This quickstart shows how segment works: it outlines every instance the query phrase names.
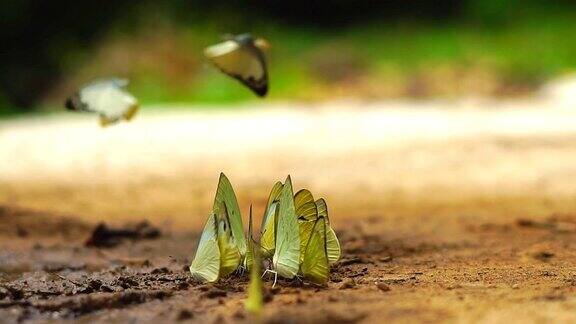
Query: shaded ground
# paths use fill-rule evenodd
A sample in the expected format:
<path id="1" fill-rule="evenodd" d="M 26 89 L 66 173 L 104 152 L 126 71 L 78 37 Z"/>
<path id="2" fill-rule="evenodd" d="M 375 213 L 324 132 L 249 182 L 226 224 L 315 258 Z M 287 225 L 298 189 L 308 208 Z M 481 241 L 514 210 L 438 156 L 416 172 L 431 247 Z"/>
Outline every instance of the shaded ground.
<path id="1" fill-rule="evenodd" d="M 520 110 L 517 104 L 497 104 L 488 111 L 473 106 L 456 112 L 424 105 L 415 110 L 400 106 L 362 106 L 365 110 L 284 110 L 202 113 L 143 114 L 133 123 L 106 130 L 97 129 L 93 119 L 53 118 L 2 122 L 0 131 L 0 317 L 10 322 L 66 320 L 100 322 L 138 320 L 144 322 L 188 320 L 202 322 L 251 321 L 242 308 L 247 278 L 235 277 L 214 285 L 197 284 L 188 275 L 187 268 L 212 199 L 219 171 L 225 171 L 235 186 L 243 212 L 252 201 L 259 216 L 271 184 L 291 172 L 296 188 L 306 187 L 327 198 L 332 221 L 344 247 L 343 259 L 333 267 L 329 286 L 325 289 L 284 281 L 269 291 L 263 318 L 266 322 L 438 322 L 574 322 L 576 311 L 576 198 L 572 175 L 576 175 L 575 112 L 534 106 Z M 84 245 L 102 219 L 111 229 L 129 229 L 109 247 L 88 247 Z M 147 219 L 151 225 L 123 226 L 128 222 L 137 223 Z"/>

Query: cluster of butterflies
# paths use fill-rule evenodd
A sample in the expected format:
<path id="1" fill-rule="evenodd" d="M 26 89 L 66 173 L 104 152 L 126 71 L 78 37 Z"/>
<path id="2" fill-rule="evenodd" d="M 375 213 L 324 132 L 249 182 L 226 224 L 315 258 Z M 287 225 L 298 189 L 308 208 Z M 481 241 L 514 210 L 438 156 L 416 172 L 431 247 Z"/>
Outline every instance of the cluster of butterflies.
<path id="1" fill-rule="evenodd" d="M 204 53 L 208 60 L 224 73 L 236 79 L 252 90 L 256 94 L 261 97 L 265 96 L 268 91 L 268 76 L 265 53 L 269 46 L 266 40 L 259 38 L 255 38 L 249 34 L 234 35 L 225 36 L 225 41 L 206 48 Z M 100 124 L 104 127 L 125 120 L 129 121 L 134 117 L 139 108 L 138 100 L 126 90 L 129 80 L 121 79 L 107 79 L 90 83 L 81 88 L 66 100 L 65 106 L 68 110 L 97 113 L 100 118 Z"/>
<path id="2" fill-rule="evenodd" d="M 324 199 L 315 200 L 311 192 L 304 188 L 294 195 L 290 175 L 284 183 L 278 182 L 272 188 L 262 221 L 259 242 L 254 238 L 252 226 L 252 208 L 250 208 L 248 231 L 245 236 L 241 214 L 236 197 L 230 182 L 225 175 L 221 173 L 212 211 L 203 230 L 195 256 L 190 267 L 191 275 L 202 282 L 213 282 L 245 269 L 260 277 L 262 265 L 265 270 L 262 276 L 268 273 L 274 274 L 274 285 L 278 276 L 289 279 L 301 277 L 317 285 L 326 285 L 329 278 L 330 265 L 334 263 L 340 258 L 341 252 L 340 245 L 335 232 L 330 225 L 326 203 Z"/>

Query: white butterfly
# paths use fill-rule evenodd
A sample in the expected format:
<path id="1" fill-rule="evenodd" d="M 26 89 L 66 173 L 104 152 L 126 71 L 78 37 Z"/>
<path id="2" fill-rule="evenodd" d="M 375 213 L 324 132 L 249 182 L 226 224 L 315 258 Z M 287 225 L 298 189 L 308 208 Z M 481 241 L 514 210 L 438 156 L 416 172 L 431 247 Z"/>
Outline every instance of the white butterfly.
<path id="1" fill-rule="evenodd" d="M 256 39 L 251 34 L 242 34 L 228 37 L 225 41 L 215 45 L 207 47 L 204 52 L 205 56 L 218 68 L 226 74 L 238 80 L 251 89 L 253 92 L 262 97 L 266 95 L 268 91 L 268 75 L 264 51 L 269 47 L 268 42 L 260 38 Z"/>
<path id="2" fill-rule="evenodd" d="M 124 79 L 109 79 L 107 80 L 95 81 L 83 87 L 66 100 L 65 106 L 68 110 L 94 112 L 99 114 L 100 118 L 100 125 L 105 126 L 118 122 L 122 119 L 131 120 L 139 109 L 139 105 L 137 99 L 125 90 L 128 81 Z"/>

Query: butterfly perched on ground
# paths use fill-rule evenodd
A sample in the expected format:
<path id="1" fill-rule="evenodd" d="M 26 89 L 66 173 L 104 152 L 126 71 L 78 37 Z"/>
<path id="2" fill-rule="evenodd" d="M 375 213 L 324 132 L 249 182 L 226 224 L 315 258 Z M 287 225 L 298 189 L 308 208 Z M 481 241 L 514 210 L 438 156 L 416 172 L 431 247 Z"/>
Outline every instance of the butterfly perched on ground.
<path id="1" fill-rule="evenodd" d="M 300 264 L 300 242 L 298 222 L 295 210 L 294 199 L 292 185 L 290 176 L 288 176 L 283 186 L 279 199 L 278 212 L 275 218 L 275 247 L 272 261 L 272 265 L 275 272 L 282 277 L 292 279 L 298 272 Z"/>
<path id="2" fill-rule="evenodd" d="M 326 242 L 327 254 L 330 265 L 334 263 L 340 258 L 341 252 L 340 245 L 335 232 L 330 226 L 326 201 L 322 198 L 314 200 L 312 193 L 306 189 L 302 189 L 296 193 L 294 198 L 296 213 L 298 220 L 300 239 L 300 261 L 302 263 L 306 252 L 306 248 L 317 219 L 321 217 L 325 218 L 326 228 Z"/>
<path id="3" fill-rule="evenodd" d="M 128 84 L 128 80 L 116 78 L 92 82 L 81 88 L 66 100 L 65 106 L 68 110 L 77 111 L 93 112 L 99 114 L 101 127 L 107 126 L 115 123 L 123 119 L 128 121 L 132 119 L 139 109 L 139 105 L 137 99 L 125 90 Z"/>
<path id="4" fill-rule="evenodd" d="M 191 264 L 190 269 L 191 275 L 201 281 L 208 282 L 213 282 L 234 272 L 242 263 L 243 259 L 246 254 L 246 243 L 243 231 L 243 226 L 237 200 L 231 185 L 227 177 L 221 173 L 214 203 L 213 210 L 209 217 L 202 233 L 195 257 Z"/>
<path id="5" fill-rule="evenodd" d="M 326 218 L 320 215 L 312 224 L 311 229 L 303 255 L 300 271 L 305 278 L 318 285 L 326 285 L 329 277 L 329 260 L 327 250 L 327 225 Z"/>
<path id="6" fill-rule="evenodd" d="M 268 42 L 260 38 L 255 38 L 249 34 L 242 34 L 234 36 L 227 36 L 223 42 L 208 47 L 203 51 L 208 60 L 224 73 L 238 80 L 249 88 L 260 97 L 266 96 L 268 89 L 268 76 L 266 60 L 264 51 L 269 48 Z"/>

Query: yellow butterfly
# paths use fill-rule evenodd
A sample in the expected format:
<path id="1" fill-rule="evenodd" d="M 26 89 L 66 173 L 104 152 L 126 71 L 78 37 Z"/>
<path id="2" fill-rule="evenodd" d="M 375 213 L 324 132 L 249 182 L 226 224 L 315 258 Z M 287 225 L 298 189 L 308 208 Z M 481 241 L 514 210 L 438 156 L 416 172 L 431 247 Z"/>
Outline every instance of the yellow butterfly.
<path id="1" fill-rule="evenodd" d="M 214 204 L 213 211 L 210 215 L 202 233 L 195 257 L 191 264 L 190 269 L 192 275 L 200 281 L 213 282 L 228 275 L 236 270 L 242 262 L 243 258 L 246 253 L 246 242 L 244 237 L 242 221 L 237 201 L 231 185 L 226 176 L 222 173 L 220 177 L 219 183 Z"/>
<path id="2" fill-rule="evenodd" d="M 308 189 L 302 189 L 296 193 L 295 198 L 296 213 L 298 218 L 300 241 L 300 261 L 303 262 L 305 252 L 314 224 L 318 217 L 324 217 L 327 224 L 327 230 L 326 234 L 327 238 L 327 251 L 329 262 L 331 265 L 340 259 L 341 253 L 340 245 L 335 232 L 330 226 L 326 201 L 322 198 L 315 201 L 312 194 Z"/>
<path id="3" fill-rule="evenodd" d="M 283 186 L 279 197 L 278 206 L 278 211 L 274 219 L 274 224 L 275 239 L 274 252 L 272 259 L 271 269 L 266 269 L 265 273 L 270 272 L 275 273 L 274 286 L 278 275 L 285 278 L 292 279 L 297 273 L 299 269 L 300 240 L 298 226 L 298 222 L 295 211 L 292 185 L 290 176 L 288 176 Z"/>

